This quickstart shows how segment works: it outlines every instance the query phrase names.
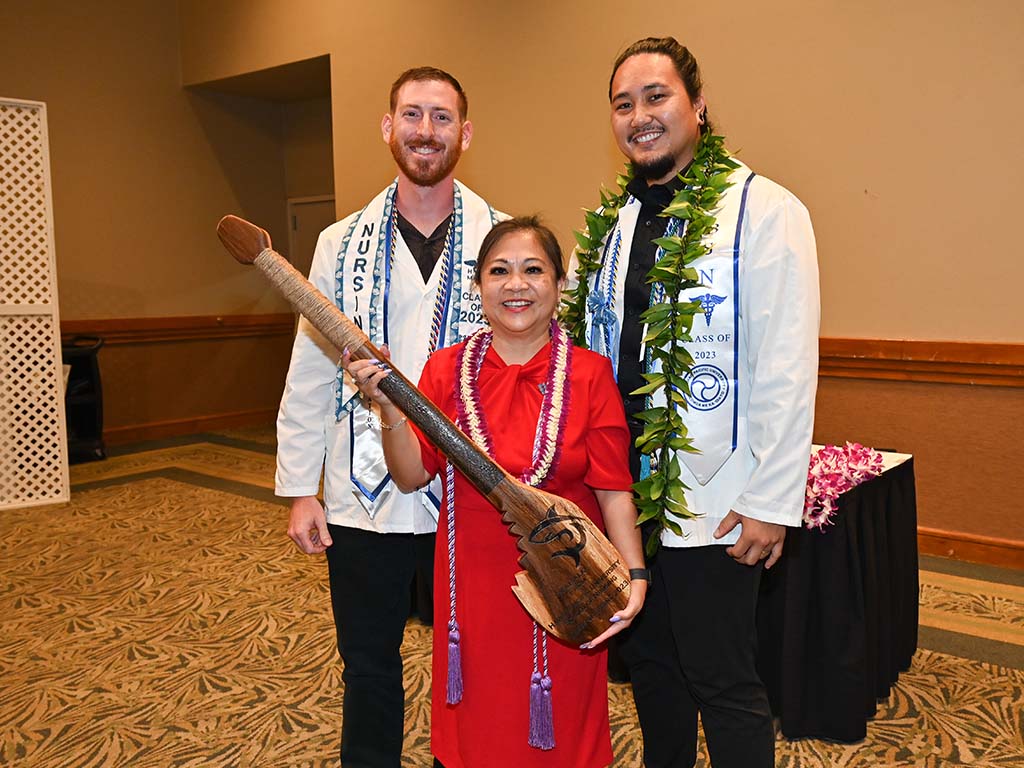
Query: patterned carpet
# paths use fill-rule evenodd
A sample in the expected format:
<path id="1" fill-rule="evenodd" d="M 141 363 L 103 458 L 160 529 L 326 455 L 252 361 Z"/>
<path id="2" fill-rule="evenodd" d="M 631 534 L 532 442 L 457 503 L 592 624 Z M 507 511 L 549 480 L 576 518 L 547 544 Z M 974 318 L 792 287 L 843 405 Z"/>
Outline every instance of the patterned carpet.
<path id="1" fill-rule="evenodd" d="M 209 435 L 148 446 L 100 462 L 72 467 L 73 494 L 70 505 L 0 513 L 0 765 L 69 768 L 129 766 L 334 766 L 341 704 L 341 683 L 322 561 L 298 555 L 284 534 L 286 512 L 272 496 L 273 436 L 266 429 Z M 856 745 L 779 739 L 777 765 L 789 768 L 884 766 L 1024 767 L 1024 575 L 922 557 L 921 650 L 868 727 L 868 739 Z M 414 620 L 408 624 L 404 648 L 408 697 L 404 766 L 429 766 L 429 629 Z M 612 685 L 610 691 L 616 766 L 640 766 L 638 731 L 628 686 Z"/>

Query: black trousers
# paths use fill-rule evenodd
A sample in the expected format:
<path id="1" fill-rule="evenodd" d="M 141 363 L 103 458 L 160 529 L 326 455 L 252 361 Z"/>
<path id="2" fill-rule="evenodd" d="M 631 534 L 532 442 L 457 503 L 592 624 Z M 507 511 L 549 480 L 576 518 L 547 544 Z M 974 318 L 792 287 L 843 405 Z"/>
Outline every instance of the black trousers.
<path id="1" fill-rule="evenodd" d="M 692 548 L 663 548 L 652 563 L 652 583 L 643 610 L 621 641 L 621 655 L 628 666 L 643 739 L 646 768 L 690 768 L 696 763 L 698 711 L 702 722 L 713 768 L 771 768 L 774 764 L 774 727 L 766 692 L 756 670 L 756 602 L 763 565 L 747 566 L 734 562 L 721 545 Z"/>
<path id="2" fill-rule="evenodd" d="M 404 694 L 400 648 L 410 610 L 411 588 L 418 561 L 432 551 L 434 535 L 382 534 L 346 527 L 329 525 L 333 543 L 326 553 L 329 572 L 331 597 L 338 647 L 343 663 L 344 694 L 340 752 L 341 763 L 346 768 L 399 768 L 404 734 Z"/>

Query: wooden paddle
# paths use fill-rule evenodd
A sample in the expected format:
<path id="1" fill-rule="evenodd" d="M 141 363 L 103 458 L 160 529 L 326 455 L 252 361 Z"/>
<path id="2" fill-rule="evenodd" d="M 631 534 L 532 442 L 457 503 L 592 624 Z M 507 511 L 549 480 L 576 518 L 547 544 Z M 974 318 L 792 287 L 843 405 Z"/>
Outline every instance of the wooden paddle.
<path id="1" fill-rule="evenodd" d="M 516 574 L 513 592 L 535 620 L 554 635 L 576 645 L 594 638 L 609 627 L 608 619 L 627 604 L 630 588 L 629 574 L 616 550 L 592 521 L 573 503 L 518 481 L 487 456 L 394 366 L 378 386 L 494 505 L 517 539 L 517 546 L 523 553 L 518 562 L 526 569 Z M 249 222 L 229 214 L 220 221 L 216 230 L 222 243 L 238 262 L 256 265 L 296 309 L 339 350 L 348 349 L 353 359 L 385 359 L 364 333 L 278 253 L 273 250 L 268 232 Z"/>

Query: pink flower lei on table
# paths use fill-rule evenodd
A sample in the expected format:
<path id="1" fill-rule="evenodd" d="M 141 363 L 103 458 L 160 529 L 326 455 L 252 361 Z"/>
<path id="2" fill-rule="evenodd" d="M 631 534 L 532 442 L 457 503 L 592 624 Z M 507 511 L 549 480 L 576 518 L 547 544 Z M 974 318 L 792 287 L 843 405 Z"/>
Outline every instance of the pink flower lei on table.
<path id="1" fill-rule="evenodd" d="M 881 474 L 883 467 L 882 455 L 874 449 L 855 443 L 846 442 L 845 446 L 828 445 L 821 448 L 811 454 L 807 481 L 803 520 L 808 529 L 817 528 L 823 532 L 826 525 L 834 524 L 832 518 L 835 513 L 840 495 L 866 480 Z"/>
<path id="2" fill-rule="evenodd" d="M 562 436 L 565 428 L 570 394 L 570 377 L 573 348 L 569 336 L 554 319 L 550 325 L 551 349 L 546 379 L 542 387 L 543 397 L 534 440 L 531 464 L 517 478 L 533 487 L 541 487 L 554 472 L 560 459 Z M 457 356 L 455 394 L 458 424 L 486 454 L 493 457 L 493 440 L 481 405 L 479 375 L 493 336 L 491 331 L 482 329 L 467 339 Z M 532 646 L 533 664 L 530 683 L 529 731 L 527 740 L 530 746 L 544 750 L 555 748 L 551 679 L 548 666 L 547 634 L 534 621 Z M 456 567 L 455 535 L 454 469 L 449 461 L 446 468 L 447 501 L 446 505 L 449 572 L 448 675 L 445 701 L 451 705 L 460 704 L 464 690 L 461 663 L 461 631 L 457 618 L 455 579 Z"/>

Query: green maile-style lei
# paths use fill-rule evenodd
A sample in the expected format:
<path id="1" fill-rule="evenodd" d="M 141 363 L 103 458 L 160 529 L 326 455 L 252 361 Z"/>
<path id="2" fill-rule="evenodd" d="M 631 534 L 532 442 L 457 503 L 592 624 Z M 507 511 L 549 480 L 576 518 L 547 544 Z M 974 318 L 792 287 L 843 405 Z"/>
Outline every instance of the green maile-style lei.
<path id="1" fill-rule="evenodd" d="M 685 426 L 682 413 L 686 408 L 687 381 L 694 361 L 684 345 L 691 340 L 692 319 L 700 309 L 699 302 L 680 301 L 682 291 L 701 286 L 697 270 L 689 265 L 711 250 L 704 240 L 716 229 L 716 215 L 723 192 L 733 184 L 728 178 L 738 164 L 724 147 L 724 138 L 707 132 L 698 141 L 693 162 L 681 177 L 684 185 L 659 215 L 680 220 L 682 234 L 655 239 L 659 254 L 645 281 L 663 290 L 653 292 L 651 306 L 640 316 L 647 329 L 642 343 L 646 345 L 646 362 L 645 385 L 630 394 L 648 396 L 648 408 L 636 416 L 646 424 L 635 445 L 642 454 L 650 457 L 651 473 L 633 486 L 638 510 L 638 525 L 650 520 L 680 536 L 684 534 L 676 519 L 690 519 L 696 516 L 687 506 L 684 491 L 689 489 L 681 480 L 677 451 L 698 452 Z M 586 316 L 591 277 L 600 269 L 605 240 L 615 227 L 620 211 L 631 195 L 625 190 L 634 173 L 629 164 L 617 178 L 618 193 L 601 190 L 601 207 L 595 211 L 585 210 L 585 230 L 576 232 L 577 286 L 563 297 L 562 320 L 576 345 L 587 348 Z M 661 537 L 652 535 L 647 543 L 647 554 L 652 555 L 657 549 Z M 665 406 L 651 406 L 652 397 L 660 393 Z"/>

